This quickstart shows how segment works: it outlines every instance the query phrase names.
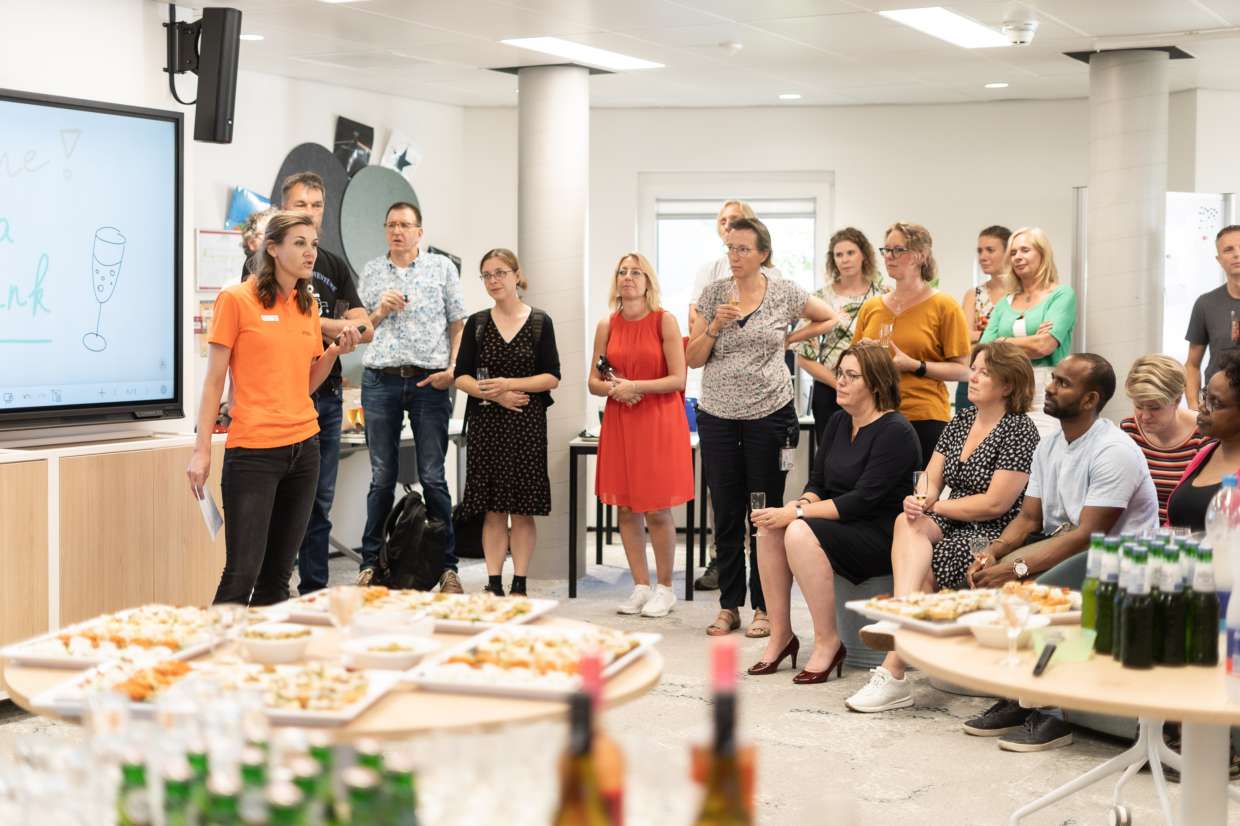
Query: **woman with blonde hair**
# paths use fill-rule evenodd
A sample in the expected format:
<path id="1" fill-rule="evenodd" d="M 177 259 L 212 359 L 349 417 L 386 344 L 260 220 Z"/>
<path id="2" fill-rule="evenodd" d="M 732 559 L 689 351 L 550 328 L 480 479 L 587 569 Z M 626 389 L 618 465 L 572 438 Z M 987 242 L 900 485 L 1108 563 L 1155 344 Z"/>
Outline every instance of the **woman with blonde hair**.
<path id="1" fill-rule="evenodd" d="M 1009 341 L 1022 349 L 1031 359 L 1035 372 L 1035 392 L 1031 417 L 1043 438 L 1059 429 L 1058 421 L 1044 413 L 1045 389 L 1052 368 L 1071 352 L 1073 331 L 1076 319 L 1076 296 L 1071 287 L 1060 283 L 1051 244 L 1043 229 L 1027 226 L 1013 232 L 1008 245 L 1007 258 L 1014 281 L 1014 291 L 996 305 L 981 339 L 983 343 L 999 340 Z"/>
<path id="2" fill-rule="evenodd" d="M 597 325 L 588 384 L 591 394 L 607 397 L 598 449 L 595 493 L 602 502 L 619 507 L 619 528 L 635 587 L 630 597 L 618 606 L 618 613 L 655 617 L 667 616 L 677 600 L 671 587 L 676 533 L 671 508 L 694 498 L 694 479 L 688 425 L 683 397 L 686 367 L 682 336 L 674 315 L 660 308 L 658 278 L 648 259 L 636 251 L 622 256 L 615 269 L 608 299 L 614 314 Z M 655 558 L 657 585 L 652 591 L 645 549 L 648 526 Z"/>
<path id="3" fill-rule="evenodd" d="M 867 300 L 883 294 L 882 275 L 877 266 L 874 248 L 859 228 L 847 227 L 832 234 L 828 245 L 827 268 L 829 282 L 813 294 L 833 308 L 839 317 L 839 323 L 826 334 L 804 342 L 797 353 L 797 365 L 814 379 L 811 401 L 817 439 L 821 439 L 828 419 L 840 408 L 836 398 L 834 371 L 840 356 L 852 344 L 856 315 Z"/>
<path id="4" fill-rule="evenodd" d="M 525 595 L 527 570 L 536 544 L 535 516 L 549 514 L 551 507 L 547 447 L 547 409 L 553 402 L 550 392 L 560 384 L 560 365 L 551 318 L 543 311 L 525 304 L 518 292 L 528 286 L 516 256 L 510 250 L 499 248 L 486 252 L 480 261 L 480 277 L 495 306 L 470 315 L 463 330 L 455 369 L 456 387 L 471 396 L 467 405 L 467 467 L 465 493 L 460 507 L 465 514 L 485 513 L 482 539 L 488 578 L 487 592 L 503 596 L 502 571 L 506 556 L 511 551 L 514 573 L 509 592 Z"/>
<path id="5" fill-rule="evenodd" d="M 1125 384 L 1126 393 L 1134 405 L 1134 415 L 1122 419 L 1120 426 L 1136 443 L 1146 458 L 1158 495 L 1160 524 L 1166 524 L 1169 497 L 1198 451 L 1207 440 L 1198 430 L 1196 413 L 1182 405 L 1186 386 L 1184 366 L 1170 356 L 1155 354 L 1138 358 L 1130 368 Z"/>

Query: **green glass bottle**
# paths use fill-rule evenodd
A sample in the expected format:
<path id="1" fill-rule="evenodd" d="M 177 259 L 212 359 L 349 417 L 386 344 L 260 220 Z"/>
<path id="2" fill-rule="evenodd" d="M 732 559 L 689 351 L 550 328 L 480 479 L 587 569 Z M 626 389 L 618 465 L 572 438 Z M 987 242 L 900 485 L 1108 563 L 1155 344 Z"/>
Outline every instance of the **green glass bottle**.
<path id="1" fill-rule="evenodd" d="M 1112 610 L 1111 653 L 1116 662 L 1120 660 L 1121 648 L 1120 644 L 1123 638 L 1123 615 L 1122 606 L 1128 590 L 1128 578 L 1131 572 L 1133 555 L 1140 546 L 1134 541 L 1122 545 L 1120 549 L 1119 564 L 1119 572 Z"/>
<path id="2" fill-rule="evenodd" d="M 329 826 L 323 818 L 322 808 L 315 808 L 314 803 L 322 798 L 321 786 L 330 781 L 323 776 L 318 762 L 308 755 L 295 757 L 289 764 L 293 778 L 293 783 L 300 792 L 303 802 L 304 820 L 307 826 Z"/>
<path id="3" fill-rule="evenodd" d="M 185 757 L 188 762 L 192 774 L 191 798 L 197 810 L 206 813 L 208 801 L 208 780 L 209 768 L 205 745 L 199 742 L 189 744 Z"/>
<path id="4" fill-rule="evenodd" d="M 386 766 L 383 778 L 383 793 L 385 813 L 385 823 L 389 826 L 418 826 L 416 781 L 414 764 L 407 754 L 398 752 L 388 755 L 385 762 Z"/>
<path id="5" fill-rule="evenodd" d="M 268 812 L 267 826 L 309 826 L 305 815 L 304 796 L 297 786 L 286 781 L 277 781 L 268 787 L 264 801 L 264 805 Z"/>
<path id="6" fill-rule="evenodd" d="M 241 826 L 240 805 L 240 783 L 236 776 L 224 774 L 216 774 L 209 778 L 207 785 L 207 800 L 205 826 Z"/>
<path id="7" fill-rule="evenodd" d="M 1081 588 L 1082 605 L 1081 626 L 1085 628 L 1095 628 L 1097 616 L 1097 591 L 1103 556 L 1105 552 L 1104 544 L 1105 536 L 1099 532 L 1091 533 L 1087 561 L 1086 576 Z"/>
<path id="8" fill-rule="evenodd" d="M 358 765 L 346 769 L 342 775 L 349 807 L 349 818 L 347 822 L 353 826 L 370 826 L 383 823 L 383 810 L 379 776 L 373 769 Z"/>
<path id="9" fill-rule="evenodd" d="M 1161 655 L 1158 659 L 1158 663 L 1173 666 L 1177 666 L 1186 664 L 1186 637 L 1187 601 L 1185 568 L 1181 562 L 1181 548 L 1177 543 L 1167 548 L 1164 564 L 1164 610 L 1161 620 L 1161 624 L 1156 626 L 1156 634 L 1162 637 Z"/>
<path id="10" fill-rule="evenodd" d="M 1150 556 L 1150 568 L 1149 573 L 1154 613 L 1153 657 L 1156 664 L 1164 661 L 1165 635 L 1164 630 L 1166 626 L 1167 611 L 1171 595 L 1171 590 L 1167 581 L 1167 572 L 1169 568 L 1169 545 L 1160 539 L 1152 548 Z"/>
<path id="11" fill-rule="evenodd" d="M 248 826 L 260 826 L 267 822 L 268 816 L 266 801 L 267 769 L 267 753 L 256 746 L 250 745 L 245 748 L 242 753 L 240 770 L 241 782 L 239 809 L 242 822 Z"/>
<path id="12" fill-rule="evenodd" d="M 1203 544 L 1198 547 L 1194 569 L 1193 589 L 1188 601 L 1187 634 L 1187 662 L 1192 665 L 1215 666 L 1218 662 L 1218 632 L 1219 600 L 1214 588 L 1212 549 L 1207 545 Z"/>
<path id="13" fill-rule="evenodd" d="M 1138 546 L 1131 561 L 1127 593 L 1122 606 L 1123 615 L 1120 660 L 1123 667 L 1144 669 L 1153 667 L 1154 661 L 1154 608 L 1150 588 L 1150 571 L 1148 563 L 1148 552 Z"/>
<path id="14" fill-rule="evenodd" d="M 194 809 L 192 799 L 192 772 L 186 760 L 174 760 L 163 769 L 163 800 L 164 826 L 196 826 L 199 822 L 199 812 Z"/>
<path id="15" fill-rule="evenodd" d="M 143 757 L 137 753 L 128 753 L 121 764 L 121 781 L 117 798 L 117 821 L 120 826 L 151 826 L 153 819 L 150 791 L 148 787 L 146 767 Z"/>
<path id="16" fill-rule="evenodd" d="M 339 790 L 336 785 L 334 749 L 330 736 L 321 731 L 312 731 L 309 735 L 309 754 L 319 764 L 321 777 L 325 780 L 320 787 L 320 796 L 318 800 L 308 802 L 309 807 L 317 811 L 321 822 L 334 826 L 339 822 L 336 809 Z"/>
<path id="17" fill-rule="evenodd" d="M 1097 591 L 1097 605 L 1095 651 L 1100 654 L 1110 654 L 1113 646 L 1113 627 L 1114 597 L 1118 588 L 1119 558 L 1119 539 L 1108 536 L 1104 542 L 1104 554 L 1100 571 L 1100 579 Z"/>
<path id="18" fill-rule="evenodd" d="M 382 746 L 380 742 L 372 738 L 364 738 L 357 741 L 355 748 L 357 765 L 370 769 L 381 777 L 383 770 L 383 761 Z"/>

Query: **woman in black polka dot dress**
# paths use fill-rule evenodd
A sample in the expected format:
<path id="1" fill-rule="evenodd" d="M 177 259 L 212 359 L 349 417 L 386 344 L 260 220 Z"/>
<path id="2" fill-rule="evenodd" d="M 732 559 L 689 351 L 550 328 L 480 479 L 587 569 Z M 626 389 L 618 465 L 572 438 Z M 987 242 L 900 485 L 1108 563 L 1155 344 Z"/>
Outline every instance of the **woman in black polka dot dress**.
<path id="1" fill-rule="evenodd" d="M 494 308 L 474 313 L 465 323 L 455 371 L 457 387 L 470 395 L 466 415 L 468 425 L 466 482 L 462 510 L 469 514 L 485 513 L 482 539 L 489 581 L 486 590 L 503 595 L 501 576 L 505 558 L 511 549 L 514 574 L 510 592 L 525 594 L 527 567 L 536 543 L 534 516 L 547 515 L 551 508 L 547 460 L 547 409 L 552 403 L 550 391 L 559 385 L 560 370 L 551 318 L 521 301 L 517 291 L 527 286 L 514 253 L 498 248 L 484 255 L 480 269 L 485 289 L 495 301 Z M 488 378 L 478 379 L 478 368 L 486 369 Z"/>

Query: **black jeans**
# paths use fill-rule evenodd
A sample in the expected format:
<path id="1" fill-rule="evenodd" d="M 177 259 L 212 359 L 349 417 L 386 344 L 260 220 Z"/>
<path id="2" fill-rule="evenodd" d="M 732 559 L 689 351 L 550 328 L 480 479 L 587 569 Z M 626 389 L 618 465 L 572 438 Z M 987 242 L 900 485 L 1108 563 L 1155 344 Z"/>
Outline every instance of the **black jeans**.
<path id="1" fill-rule="evenodd" d="M 704 471 L 712 502 L 715 522 L 717 559 L 720 579 L 720 604 L 722 608 L 737 609 L 745 604 L 746 590 L 745 563 L 745 547 L 748 536 L 747 518 L 750 492 L 765 492 L 768 506 L 777 507 L 783 504 L 786 471 L 780 471 L 780 452 L 788 439 L 795 447 L 799 438 L 798 421 L 793 404 L 759 419 L 741 420 L 717 418 L 699 408 L 697 416 Z M 749 555 L 749 593 L 753 609 L 766 610 L 754 548 Z"/>
<path id="2" fill-rule="evenodd" d="M 214 602 L 260 605 L 276 604 L 289 598 L 289 583 L 295 559 L 305 533 L 315 498 L 320 462 L 319 439 L 317 435 L 301 442 L 275 448 L 226 448 L 221 482 L 226 544 L 226 561 Z"/>

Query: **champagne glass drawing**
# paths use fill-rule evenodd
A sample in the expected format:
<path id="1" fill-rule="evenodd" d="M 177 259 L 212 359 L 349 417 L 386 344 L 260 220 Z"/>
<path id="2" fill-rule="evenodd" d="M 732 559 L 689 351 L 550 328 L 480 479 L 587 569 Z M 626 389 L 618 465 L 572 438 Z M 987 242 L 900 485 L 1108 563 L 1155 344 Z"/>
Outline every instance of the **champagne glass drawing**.
<path id="1" fill-rule="evenodd" d="M 123 261 L 126 242 L 125 236 L 114 227 L 107 226 L 97 229 L 94 236 L 92 248 L 92 294 L 98 305 L 96 325 L 94 330 L 83 335 L 83 345 L 90 351 L 101 352 L 107 348 L 107 339 L 100 334 L 102 308 L 113 296 Z"/>

